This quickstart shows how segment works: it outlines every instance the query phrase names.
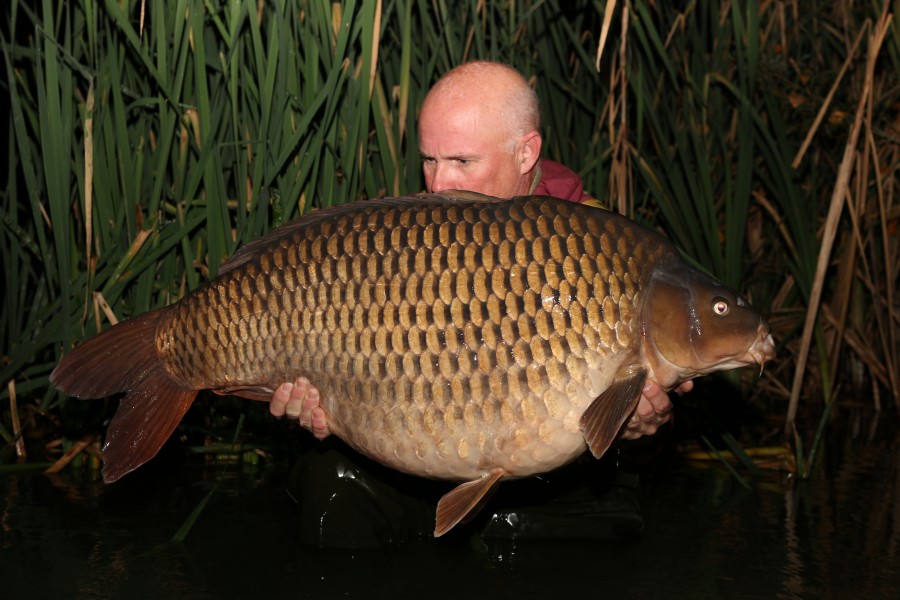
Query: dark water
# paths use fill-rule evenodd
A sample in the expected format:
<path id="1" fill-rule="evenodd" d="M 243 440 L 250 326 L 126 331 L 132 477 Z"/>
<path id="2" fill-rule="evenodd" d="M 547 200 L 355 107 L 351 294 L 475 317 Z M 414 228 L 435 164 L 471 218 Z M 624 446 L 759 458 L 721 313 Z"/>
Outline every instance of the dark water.
<path id="1" fill-rule="evenodd" d="M 833 443 L 812 480 L 798 483 L 781 474 L 766 475 L 747 490 L 722 468 L 702 468 L 671 462 L 643 476 L 640 497 L 645 524 L 642 532 L 630 539 L 583 542 L 528 542 L 487 546 L 470 530 L 439 540 L 423 539 L 387 548 L 360 550 L 319 550 L 300 544 L 298 510 L 285 492 L 281 464 L 251 472 L 234 469 L 185 467 L 165 472 L 144 469 L 109 487 L 72 471 L 51 479 L 39 473 L 0 476 L 0 598 L 143 599 L 330 598 L 900 598 L 900 443 L 896 441 Z M 171 538 L 216 481 L 219 486 L 185 542 L 173 543 Z"/>

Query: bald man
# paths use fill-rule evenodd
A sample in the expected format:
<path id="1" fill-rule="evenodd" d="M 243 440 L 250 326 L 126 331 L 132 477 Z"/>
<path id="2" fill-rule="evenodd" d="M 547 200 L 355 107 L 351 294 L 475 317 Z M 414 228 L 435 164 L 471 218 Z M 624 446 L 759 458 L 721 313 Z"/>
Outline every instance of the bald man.
<path id="1" fill-rule="evenodd" d="M 427 192 L 439 193 L 449 190 L 467 190 L 503 198 L 525 195 L 549 195 L 573 201 L 601 205 L 584 192 L 582 180 L 567 167 L 541 157 L 542 139 L 539 132 L 541 120 L 537 96 L 520 73 L 511 67 L 494 62 L 478 61 L 464 64 L 450 71 L 435 84 L 426 97 L 419 118 L 419 147 Z M 296 418 L 320 440 L 328 436 L 327 418 L 318 390 L 305 378 L 298 378 L 295 382 L 283 384 L 277 388 L 270 403 L 270 411 L 274 416 Z M 620 435 L 623 440 L 654 434 L 671 417 L 672 405 L 665 391 L 653 382 L 647 382 L 637 408 Z M 689 380 L 678 387 L 681 392 L 689 391 L 693 384 Z"/>

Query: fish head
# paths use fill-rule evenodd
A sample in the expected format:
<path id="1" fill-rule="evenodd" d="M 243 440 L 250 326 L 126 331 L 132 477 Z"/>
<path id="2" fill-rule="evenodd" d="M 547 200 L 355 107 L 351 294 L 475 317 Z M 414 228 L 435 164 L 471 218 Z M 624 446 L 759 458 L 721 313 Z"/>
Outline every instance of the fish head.
<path id="1" fill-rule="evenodd" d="M 651 278 L 642 304 L 641 323 L 645 349 L 656 379 L 663 387 L 672 387 L 681 381 L 712 372 L 756 364 L 762 369 L 765 363 L 774 357 L 774 343 L 767 320 L 756 312 L 742 296 L 722 283 L 682 263 L 658 268 Z"/>

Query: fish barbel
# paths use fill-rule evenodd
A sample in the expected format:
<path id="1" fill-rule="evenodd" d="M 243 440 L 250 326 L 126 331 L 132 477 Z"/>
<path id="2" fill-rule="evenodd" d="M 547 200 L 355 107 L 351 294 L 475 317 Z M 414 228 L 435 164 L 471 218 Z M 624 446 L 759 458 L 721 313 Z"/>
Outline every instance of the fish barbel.
<path id="1" fill-rule="evenodd" d="M 717 370 L 764 363 L 775 355 L 767 323 L 738 293 L 687 265 L 667 238 L 613 212 L 548 197 L 490 198 L 469 192 L 364 201 L 316 211 L 244 246 L 223 265 L 217 278 L 173 304 L 113 326 L 67 354 L 50 376 L 54 386 L 75 397 L 96 398 L 125 393 L 109 426 L 103 452 L 105 481 L 114 481 L 155 456 L 201 389 L 268 400 L 279 383 L 305 376 L 319 388 L 330 430 L 362 453 L 390 467 L 417 475 L 463 482 L 439 501 L 435 535 L 443 534 L 473 510 L 500 480 L 545 472 L 565 464 L 588 449 L 599 458 L 636 407 L 647 378 L 669 390 L 682 381 Z"/>

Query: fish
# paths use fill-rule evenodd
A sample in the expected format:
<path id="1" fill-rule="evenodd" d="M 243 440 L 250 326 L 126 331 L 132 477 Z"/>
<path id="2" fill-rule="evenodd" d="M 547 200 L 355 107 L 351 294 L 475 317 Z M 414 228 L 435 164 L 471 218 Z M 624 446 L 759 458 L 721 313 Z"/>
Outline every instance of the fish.
<path id="1" fill-rule="evenodd" d="M 102 450 L 104 481 L 113 482 L 151 459 L 171 435 L 200 390 L 269 401 L 276 385 L 304 375 L 319 388 L 330 431 L 361 453 L 393 469 L 423 477 L 461 482 L 437 502 L 435 537 L 474 515 L 501 480 L 532 476 L 558 468 L 589 450 L 598 459 L 606 452 L 637 405 L 647 380 L 668 390 L 689 379 L 715 371 L 765 363 L 776 355 L 768 323 L 741 295 L 686 263 L 668 238 L 612 211 L 549 197 L 531 196 L 502 199 L 464 192 L 366 200 L 316 210 L 242 247 L 221 266 L 218 277 L 169 305 L 113 325 L 65 354 L 49 378 L 56 388 L 79 399 L 121 395 Z"/>

